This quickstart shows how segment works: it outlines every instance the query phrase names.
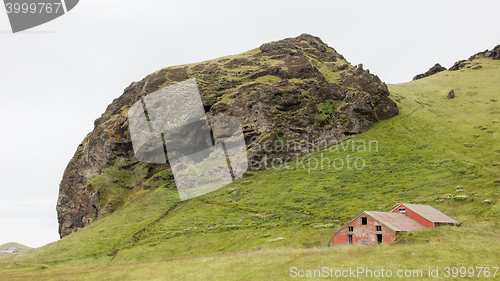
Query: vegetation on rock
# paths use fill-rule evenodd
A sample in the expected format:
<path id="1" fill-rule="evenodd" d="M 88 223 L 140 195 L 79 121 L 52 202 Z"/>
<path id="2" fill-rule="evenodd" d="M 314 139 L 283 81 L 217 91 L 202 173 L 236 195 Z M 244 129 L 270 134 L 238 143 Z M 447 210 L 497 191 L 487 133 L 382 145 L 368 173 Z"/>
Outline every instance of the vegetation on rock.
<path id="1" fill-rule="evenodd" d="M 60 236 L 64 237 L 113 212 L 145 191 L 160 184 L 151 180 L 160 171 L 169 169 L 168 163 L 159 166 L 140 163 L 135 159 L 128 127 L 127 113 L 131 105 L 146 95 L 166 86 L 192 78 L 196 79 L 207 115 L 224 115 L 237 117 L 242 125 L 248 150 L 250 170 L 261 170 L 276 163 L 284 163 L 308 153 L 311 142 L 324 143 L 335 141 L 347 135 L 363 133 L 375 122 L 396 116 L 399 112 L 396 104 L 390 99 L 387 87 L 382 81 L 360 65 L 356 67 L 349 64 L 343 56 L 317 38 L 307 34 L 296 37 L 263 44 L 260 48 L 238 55 L 230 56 L 200 63 L 162 69 L 127 87 L 122 95 L 111 103 L 101 117 L 94 121 L 94 129 L 79 146 L 74 156 L 68 165 L 61 181 L 57 206 Z M 161 185 L 174 186 L 171 176 L 162 180 Z M 266 150 L 257 150 L 256 146 L 266 143 Z M 294 144 L 282 148 L 290 142 Z"/>

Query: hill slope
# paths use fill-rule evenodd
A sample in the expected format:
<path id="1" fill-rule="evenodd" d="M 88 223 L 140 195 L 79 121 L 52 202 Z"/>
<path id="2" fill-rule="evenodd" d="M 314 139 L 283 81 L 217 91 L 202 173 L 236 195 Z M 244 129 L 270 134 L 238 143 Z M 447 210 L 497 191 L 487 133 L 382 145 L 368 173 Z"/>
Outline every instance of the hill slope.
<path id="1" fill-rule="evenodd" d="M 306 147 L 311 145 L 310 141 L 329 141 L 341 138 L 345 135 L 365 132 L 372 123 L 390 118 L 398 114 L 398 108 L 390 98 L 388 88 L 382 81 L 360 65 L 356 67 L 349 64 L 343 56 L 317 38 L 307 34 L 264 44 L 258 48 L 241 54 L 199 63 L 162 69 L 127 87 L 122 95 L 111 103 L 101 117 L 95 120 L 94 129 L 82 142 L 65 170 L 60 186 L 57 207 L 60 237 L 64 237 L 112 213 L 138 196 L 160 186 L 174 187 L 169 162 L 162 165 L 137 162 L 132 145 L 127 115 L 130 107 L 145 96 L 169 85 L 189 79 L 195 79 L 208 117 L 219 116 L 235 116 L 242 125 L 248 154 L 250 170 L 261 170 L 274 163 L 282 163 L 308 153 Z M 205 141 L 190 130 L 176 142 L 192 148 Z M 188 112 L 180 112 L 179 120 L 193 118 Z M 214 168 L 227 169 L 227 162 Z M 296 144 L 287 146 L 285 150 L 280 142 Z M 185 151 L 176 157 L 191 155 Z M 258 149 L 263 143 L 266 149 Z"/>
<path id="2" fill-rule="evenodd" d="M 335 229 L 363 210 L 389 210 L 399 202 L 430 204 L 461 221 L 464 226 L 459 230 L 448 229 L 423 231 L 422 238 L 406 236 L 401 239 L 422 246 L 410 246 L 407 251 L 428 249 L 424 241 L 434 241 L 436 250 L 429 253 L 443 262 L 455 263 L 460 254 L 443 256 L 439 251 L 448 245 L 439 243 L 439 232 L 454 238 L 440 238 L 452 244 L 456 241 L 499 241 L 490 234 L 498 233 L 500 210 L 500 135 L 500 103 L 497 96 L 500 85 L 500 61 L 483 58 L 466 63 L 483 66 L 477 70 L 465 67 L 457 71 L 444 71 L 429 77 L 408 83 L 388 86 L 400 108 L 400 116 L 376 123 L 366 133 L 346 137 L 339 143 L 289 163 L 287 167 L 258 172 L 254 176 L 239 180 L 217 191 L 188 201 L 180 202 L 174 189 L 159 187 L 147 192 L 139 193 L 119 210 L 56 242 L 16 257 L 16 262 L 40 264 L 55 268 L 70 265 L 99 264 L 176 258 L 229 253 L 263 251 L 284 247 L 303 248 L 329 245 Z M 486 250 L 480 242 L 466 244 L 470 259 L 474 259 Z M 456 99 L 445 99 L 447 93 L 453 89 L 456 94 Z M 492 256 L 491 261 L 499 261 L 499 256 Z M 352 254 L 364 252 L 353 248 Z M 370 247 L 370 252 L 379 249 Z M 329 169 L 327 158 L 332 164 Z"/>

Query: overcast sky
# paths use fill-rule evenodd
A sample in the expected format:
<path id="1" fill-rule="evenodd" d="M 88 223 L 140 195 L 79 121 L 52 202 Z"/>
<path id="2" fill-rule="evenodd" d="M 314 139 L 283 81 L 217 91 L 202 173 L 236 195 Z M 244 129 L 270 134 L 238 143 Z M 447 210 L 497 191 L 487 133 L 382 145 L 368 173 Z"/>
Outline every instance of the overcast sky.
<path id="1" fill-rule="evenodd" d="M 35 248 L 59 239 L 56 209 L 59 183 L 65 168 L 80 142 L 93 128 L 93 121 L 101 115 L 114 98 L 119 97 L 128 85 L 163 67 L 202 61 L 246 51 L 267 42 L 308 33 L 318 37 L 341 53 L 353 64 L 361 64 L 387 83 L 398 83 L 410 81 L 414 75 L 424 72 L 437 62 L 448 68 L 456 61 L 500 44 L 499 1 L 332 1 L 205 1 L 125 0 L 83 0 L 65 16 L 27 31 L 12 35 L 5 8 L 0 8 L 0 157 L 0 244 L 15 241 Z"/>

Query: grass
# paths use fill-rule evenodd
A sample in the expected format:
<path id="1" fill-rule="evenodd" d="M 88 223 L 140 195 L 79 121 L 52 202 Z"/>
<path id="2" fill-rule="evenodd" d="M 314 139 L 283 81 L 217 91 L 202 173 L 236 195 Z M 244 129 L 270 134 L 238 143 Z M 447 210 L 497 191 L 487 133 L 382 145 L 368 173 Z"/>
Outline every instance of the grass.
<path id="1" fill-rule="evenodd" d="M 500 61 L 483 59 L 475 61 L 484 66 L 478 70 L 445 71 L 429 77 L 408 83 L 388 86 L 400 109 L 400 116 L 376 123 L 365 134 L 346 137 L 340 142 L 320 151 L 315 151 L 278 169 L 271 169 L 237 181 L 214 192 L 180 203 L 176 190 L 155 186 L 136 197 L 132 196 L 114 213 L 61 240 L 24 254 L 0 260 L 0 274 L 11 280 L 74 280 L 89 279 L 118 280 L 200 279 L 207 280 L 266 279 L 278 280 L 289 278 L 289 267 L 317 269 L 325 266 L 343 269 L 358 266 L 411 269 L 452 266 L 498 266 L 500 200 L 500 184 L 496 183 L 500 173 L 500 123 L 500 103 L 491 101 L 498 98 Z M 430 204 L 462 222 L 462 228 L 445 227 L 402 235 L 398 243 L 373 247 L 328 247 L 334 231 L 363 210 L 389 211 L 400 202 Z M 102 179 L 102 187 L 118 191 L 120 183 L 107 184 L 108 180 L 119 177 L 119 170 L 109 170 L 106 175 L 115 175 Z M 445 99 L 451 89 L 456 93 L 456 99 Z M 141 178 L 145 172 L 137 168 L 135 176 Z M 322 110 L 329 112 L 335 108 L 325 105 Z M 125 177 L 124 181 L 136 182 L 137 178 Z"/>
<path id="2" fill-rule="evenodd" d="M 429 268 L 433 270 L 439 268 L 439 280 L 444 280 L 445 267 L 491 267 L 498 266 L 500 241 L 498 226 L 482 225 L 475 227 L 469 226 L 459 227 L 442 227 L 437 229 L 417 231 L 411 236 L 405 235 L 403 243 L 372 246 L 349 246 L 312 248 L 308 249 L 289 247 L 244 252 L 236 254 L 215 254 L 193 257 L 158 260 L 145 262 L 112 263 L 94 266 L 79 266 L 59 268 L 45 268 L 41 265 L 17 264 L 0 260 L 0 267 L 13 269 L 0 271 L 0 275 L 8 280 L 194 280 L 289 280 L 293 271 L 304 270 L 321 270 L 325 268 L 336 270 L 349 270 L 349 268 L 365 267 L 373 271 L 382 269 L 391 270 L 395 275 L 398 270 L 422 270 L 423 277 L 428 277 Z M 372 279 L 360 273 L 358 280 Z M 468 239 L 473 234 L 477 239 Z M 473 278 L 491 280 L 481 275 L 482 278 Z"/>

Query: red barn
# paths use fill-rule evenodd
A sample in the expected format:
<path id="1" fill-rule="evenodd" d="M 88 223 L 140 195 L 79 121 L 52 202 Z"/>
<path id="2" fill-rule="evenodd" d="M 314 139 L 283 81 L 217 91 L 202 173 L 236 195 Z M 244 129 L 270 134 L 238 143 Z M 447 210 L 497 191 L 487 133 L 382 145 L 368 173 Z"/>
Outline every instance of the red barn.
<path id="1" fill-rule="evenodd" d="M 460 222 L 450 217 L 436 209 L 427 205 L 420 205 L 403 203 L 390 212 L 364 211 L 334 233 L 333 245 L 350 244 L 363 244 L 372 245 L 380 243 L 389 243 L 395 240 L 399 232 L 405 232 L 438 226 L 443 224 L 461 226 Z"/>
<path id="2" fill-rule="evenodd" d="M 426 228 L 403 214 L 386 212 L 364 211 L 344 226 L 335 232 L 334 237 L 334 245 L 345 244 L 366 244 L 371 245 L 379 243 L 389 243 L 394 241 L 398 232 L 404 232 Z"/>
<path id="3" fill-rule="evenodd" d="M 420 205 L 414 204 L 402 203 L 391 211 L 393 213 L 400 213 L 404 214 L 427 228 L 432 228 L 440 225 L 444 225 L 461 226 L 461 223 L 453 218 L 445 214 L 431 206 L 427 205 Z"/>

